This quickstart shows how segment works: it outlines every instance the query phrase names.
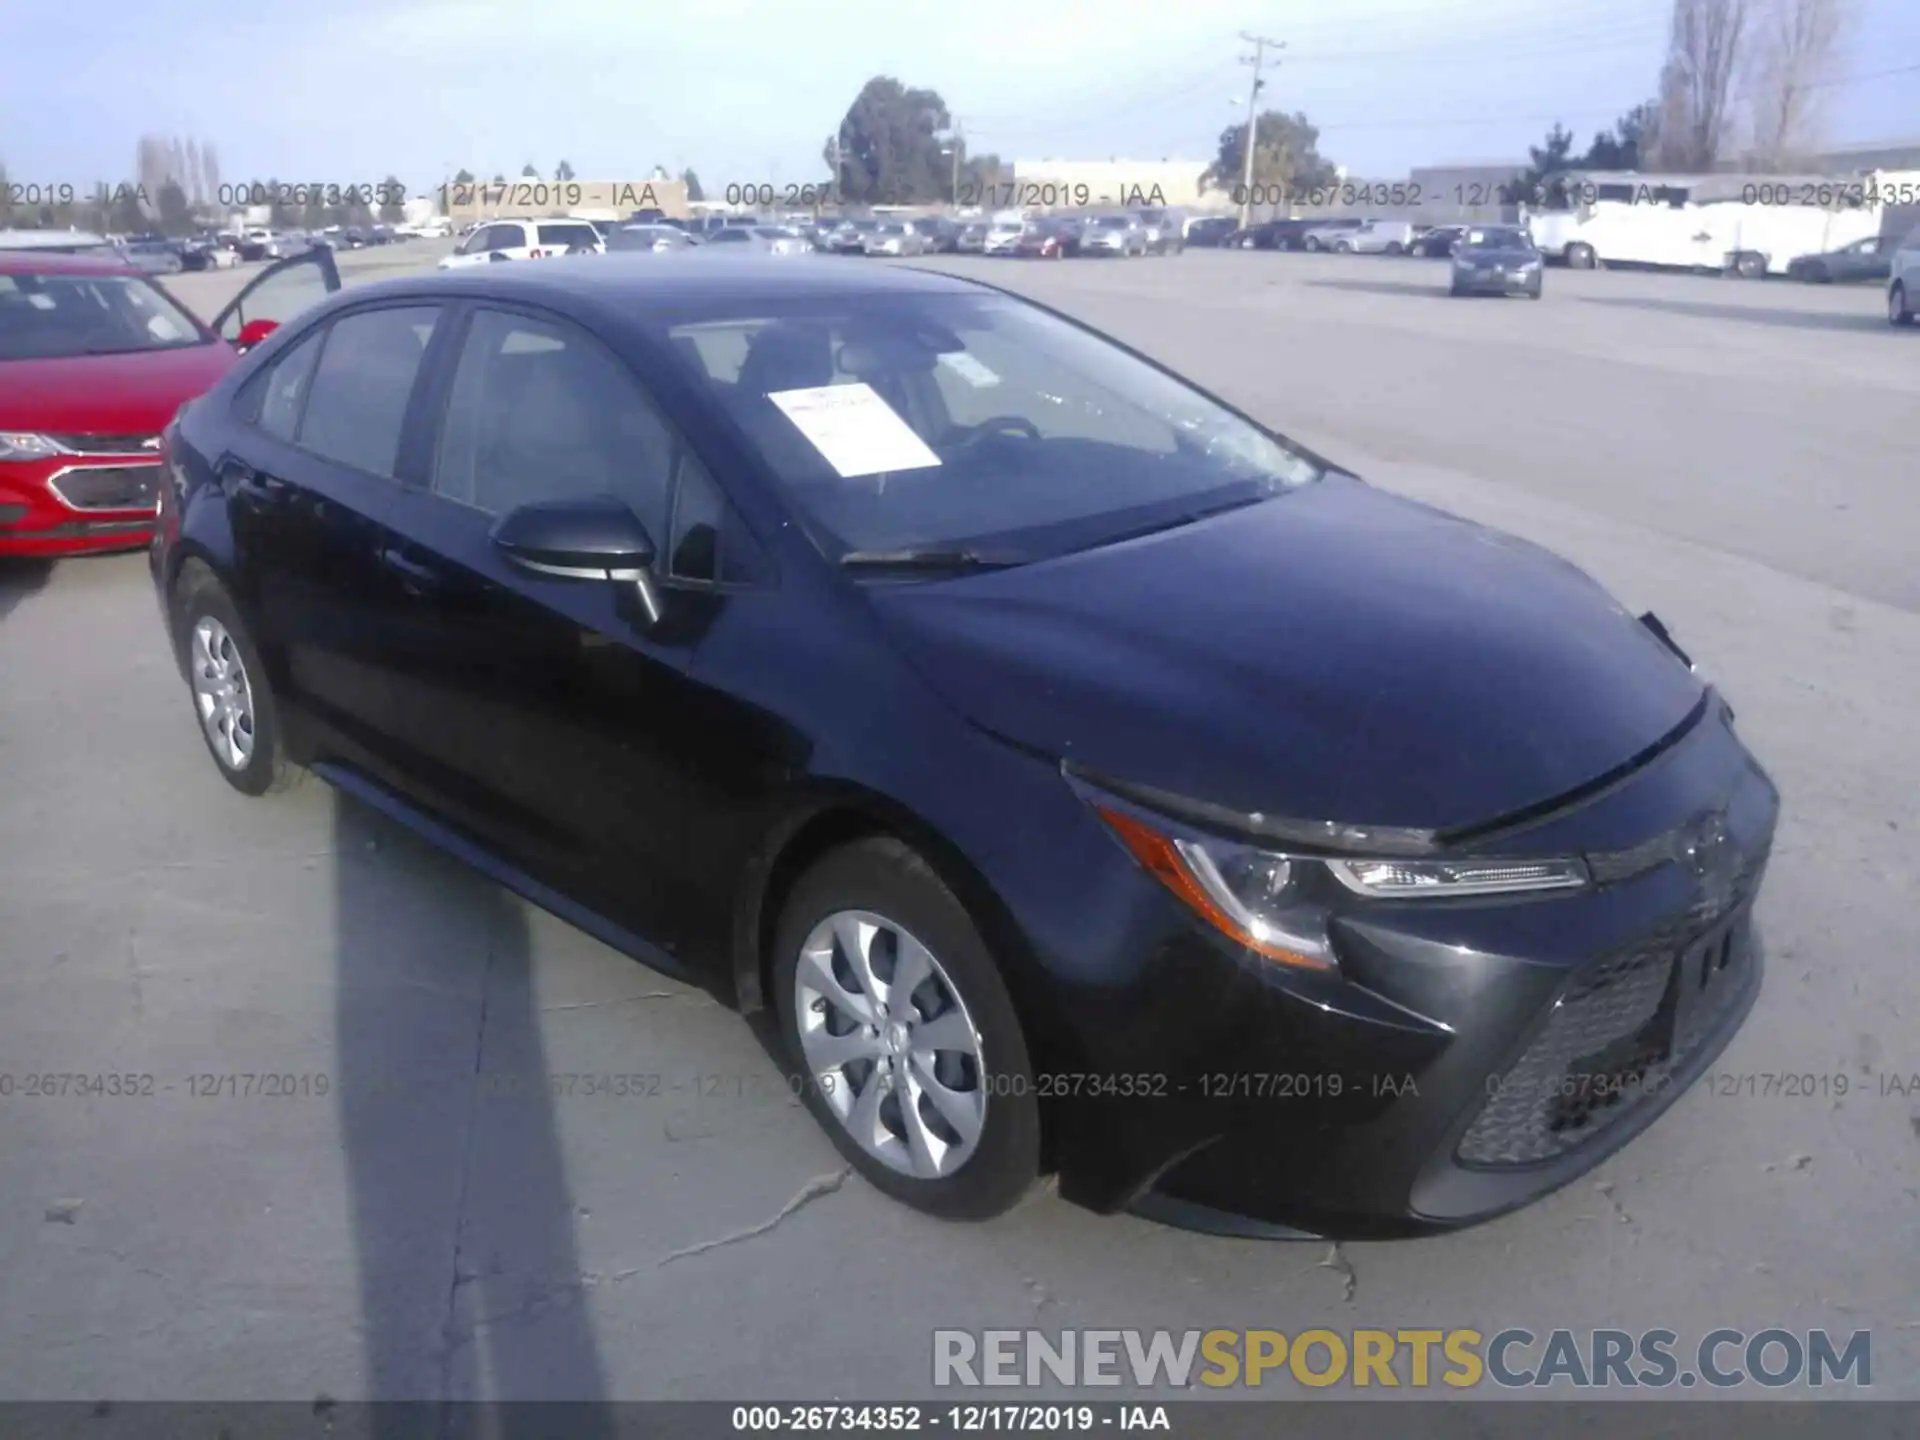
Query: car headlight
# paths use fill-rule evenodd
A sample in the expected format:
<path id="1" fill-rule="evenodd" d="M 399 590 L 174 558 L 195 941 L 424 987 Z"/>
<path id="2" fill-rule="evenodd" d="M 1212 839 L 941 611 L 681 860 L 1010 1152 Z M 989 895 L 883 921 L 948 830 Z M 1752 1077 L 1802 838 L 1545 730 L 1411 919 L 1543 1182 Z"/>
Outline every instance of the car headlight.
<path id="1" fill-rule="evenodd" d="M 1385 901 L 1518 895 L 1581 889 L 1591 884 L 1591 873 L 1582 857 L 1448 857 L 1403 855 L 1390 852 L 1433 843 L 1429 832 L 1275 820 L 1260 814 L 1230 817 L 1231 827 L 1252 836 L 1275 831 L 1283 848 L 1272 848 L 1253 839 L 1229 839 L 1156 808 L 1137 809 L 1142 787 L 1121 786 L 1125 799 L 1111 793 L 1112 782 L 1094 783 L 1070 766 L 1066 776 L 1135 859 L 1202 920 L 1235 943 L 1267 959 L 1304 969 L 1327 970 L 1337 966 L 1327 921 L 1340 894 Z M 1190 818 L 1207 825 L 1229 816 L 1206 802 L 1181 801 L 1149 789 L 1147 796 L 1169 800 Z M 1325 853 L 1342 845 L 1370 849 L 1372 854 Z"/>
<path id="2" fill-rule="evenodd" d="M 1393 899 L 1433 896 L 1481 896 L 1582 888 L 1589 878 L 1585 863 L 1575 857 L 1543 860 L 1473 860 L 1329 859 L 1324 862 L 1332 876 L 1360 895 Z"/>
<path id="3" fill-rule="evenodd" d="M 0 432 L 0 461 L 28 461 L 44 459 L 73 452 L 47 436 L 28 432 Z"/>

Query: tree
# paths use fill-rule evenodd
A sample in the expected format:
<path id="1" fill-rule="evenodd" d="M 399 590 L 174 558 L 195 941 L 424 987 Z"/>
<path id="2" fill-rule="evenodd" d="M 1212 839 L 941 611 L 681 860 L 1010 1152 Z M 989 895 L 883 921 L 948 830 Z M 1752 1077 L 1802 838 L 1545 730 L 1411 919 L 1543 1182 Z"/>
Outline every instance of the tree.
<path id="1" fill-rule="evenodd" d="M 1254 122 L 1253 179 L 1256 197 L 1271 190 L 1283 199 L 1287 193 L 1300 188 L 1330 185 L 1337 180 L 1337 168 L 1317 151 L 1319 133 L 1302 112 L 1261 111 Z M 1247 126 L 1243 123 L 1225 128 L 1220 135 L 1215 159 L 1202 177 L 1202 187 L 1237 192 L 1245 179 Z"/>
<path id="2" fill-rule="evenodd" d="M 1572 148 L 1574 136 L 1564 125 L 1556 122 L 1546 137 L 1543 145 L 1529 146 L 1529 164 L 1502 188 L 1502 199 L 1505 204 L 1538 203 L 1551 188 L 1550 177 L 1573 166 Z"/>
<path id="3" fill-rule="evenodd" d="M 504 173 L 497 172 L 491 183 L 497 185 L 503 185 L 507 183 Z"/>
<path id="4" fill-rule="evenodd" d="M 560 182 L 571 182 L 577 178 L 574 170 L 568 161 L 562 159 L 556 167 L 554 179 Z"/>
<path id="5" fill-rule="evenodd" d="M 166 235 L 181 236 L 191 234 L 194 228 L 191 206 L 185 191 L 177 180 L 169 179 L 163 184 L 155 198 L 160 231 Z"/>
<path id="6" fill-rule="evenodd" d="M 1617 120 L 1610 131 L 1597 132 L 1585 157 L 1578 161 L 1575 169 L 1635 171 L 1640 169 L 1642 152 L 1649 142 L 1658 110 L 1657 101 L 1647 101 L 1635 107 Z"/>
<path id="7" fill-rule="evenodd" d="M 1726 138 L 1733 82 L 1740 71 L 1743 49 L 1748 39 L 1749 0 L 1674 0 L 1667 57 L 1661 76 L 1652 160 L 1659 167 L 1679 171 L 1703 172 L 1713 170 Z"/>
<path id="8" fill-rule="evenodd" d="M 136 184 L 124 183 L 113 188 L 104 207 L 105 229 L 117 233 L 130 234 L 144 232 L 148 226 L 148 219 L 139 202 L 140 187 Z"/>
<path id="9" fill-rule="evenodd" d="M 681 182 L 685 188 L 686 200 L 694 202 L 702 201 L 706 198 L 696 172 L 689 167 L 682 171 Z"/>
<path id="10" fill-rule="evenodd" d="M 527 178 L 536 179 L 540 178 L 539 173 L 535 166 L 529 161 L 523 168 L 521 174 L 522 178 Z"/>
<path id="11" fill-rule="evenodd" d="M 1760 0 L 1747 79 L 1753 162 L 1758 168 L 1778 170 L 1815 147 L 1819 139 L 1823 74 L 1829 68 L 1852 17 L 1848 0 Z"/>
<path id="12" fill-rule="evenodd" d="M 950 181 L 939 133 L 950 128 L 951 120 L 944 102 L 935 91 L 906 87 L 893 77 L 875 76 L 862 87 L 823 152 L 841 197 L 855 203 L 910 203 L 932 201 L 946 194 Z"/>
<path id="13" fill-rule="evenodd" d="M 463 167 L 453 177 L 452 183 L 458 185 L 470 185 L 475 183 L 475 177 L 471 171 Z"/>
<path id="14" fill-rule="evenodd" d="M 384 180 L 381 187 L 382 202 L 379 208 L 379 218 L 383 223 L 396 224 L 406 220 L 404 198 L 407 190 L 397 178 L 390 174 Z"/>

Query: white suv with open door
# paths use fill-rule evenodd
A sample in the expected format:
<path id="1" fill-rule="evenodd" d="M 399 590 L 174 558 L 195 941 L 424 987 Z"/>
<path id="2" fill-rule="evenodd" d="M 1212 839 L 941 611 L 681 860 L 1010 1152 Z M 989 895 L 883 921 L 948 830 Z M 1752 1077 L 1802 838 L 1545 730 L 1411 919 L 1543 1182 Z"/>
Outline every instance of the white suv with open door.
<path id="1" fill-rule="evenodd" d="M 1889 283 L 1887 294 L 1887 312 L 1890 323 L 1896 326 L 1912 325 L 1916 315 L 1920 315 L 1920 227 L 1914 227 L 1891 255 Z"/>
<path id="2" fill-rule="evenodd" d="M 491 220 L 476 227 L 453 253 L 438 261 L 438 268 L 446 269 L 506 261 L 544 258 L 572 253 L 602 253 L 606 247 L 598 229 L 589 221 L 557 218 L 534 220 Z"/>

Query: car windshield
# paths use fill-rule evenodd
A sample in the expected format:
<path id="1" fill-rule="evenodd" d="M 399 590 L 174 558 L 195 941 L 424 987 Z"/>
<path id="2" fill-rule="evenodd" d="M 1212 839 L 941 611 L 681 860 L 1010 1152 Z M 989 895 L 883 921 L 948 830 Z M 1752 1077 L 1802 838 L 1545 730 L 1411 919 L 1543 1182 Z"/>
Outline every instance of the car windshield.
<path id="1" fill-rule="evenodd" d="M 1126 228 L 1129 223 L 1128 217 L 1112 216 L 1104 216 L 1095 218 L 1092 223 L 1096 228 L 1105 229 L 1113 229 Z"/>
<path id="2" fill-rule="evenodd" d="M 1085 330 L 1000 295 L 814 296 L 739 313 L 670 314 L 657 321 L 656 340 L 705 385 L 811 522 L 824 549 L 872 554 L 990 551 L 1014 563 L 1082 549 L 1277 495 L 1320 478 L 1322 466 L 1174 378 Z"/>
<path id="3" fill-rule="evenodd" d="M 143 278 L 119 275 L 0 273 L 0 361 L 127 353 L 212 343 L 204 331 L 162 292 Z"/>

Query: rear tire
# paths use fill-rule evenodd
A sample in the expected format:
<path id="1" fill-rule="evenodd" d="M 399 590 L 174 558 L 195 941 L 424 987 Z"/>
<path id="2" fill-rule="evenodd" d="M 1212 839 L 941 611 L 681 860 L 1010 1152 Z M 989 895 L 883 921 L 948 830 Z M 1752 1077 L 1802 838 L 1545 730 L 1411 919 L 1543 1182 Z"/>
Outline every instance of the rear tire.
<path id="1" fill-rule="evenodd" d="M 202 738 L 222 777 L 239 792 L 255 797 L 290 790 L 304 779 L 307 772 L 287 759 L 277 705 L 262 661 L 236 604 L 209 568 L 191 561 L 177 583 L 173 614 L 176 649 L 185 669 Z"/>
<path id="2" fill-rule="evenodd" d="M 1914 316 L 1908 306 L 1908 298 L 1902 282 L 1895 282 L 1890 289 L 1888 299 L 1888 318 L 1891 325 L 1898 327 L 1910 326 L 1913 322 Z"/>
<path id="3" fill-rule="evenodd" d="M 1767 260 L 1765 256 L 1752 252 L 1742 252 L 1736 255 L 1733 268 L 1736 274 L 1742 279 L 1764 279 L 1767 272 Z"/>
<path id="4" fill-rule="evenodd" d="M 1588 270 L 1597 268 L 1598 258 L 1592 247 L 1582 242 L 1575 242 L 1566 247 L 1565 256 L 1568 266 L 1573 269 Z"/>
<path id="5" fill-rule="evenodd" d="M 1385 248 L 1385 253 L 1389 255 L 1397 256 L 1405 253 L 1405 248 L 1400 242 L 1394 241 L 1388 243 Z"/>
<path id="6" fill-rule="evenodd" d="M 781 1032 L 807 1105 L 841 1154 L 875 1187 L 915 1209 L 947 1219 L 990 1219 L 1017 1204 L 1034 1185 L 1040 1169 L 1041 1123 L 1029 1052 L 1010 995 L 981 934 L 960 902 L 919 854 L 895 839 L 875 837 L 829 854 L 795 884 L 776 927 L 770 981 Z M 921 955 L 910 994 L 898 995 L 893 982 Z"/>

